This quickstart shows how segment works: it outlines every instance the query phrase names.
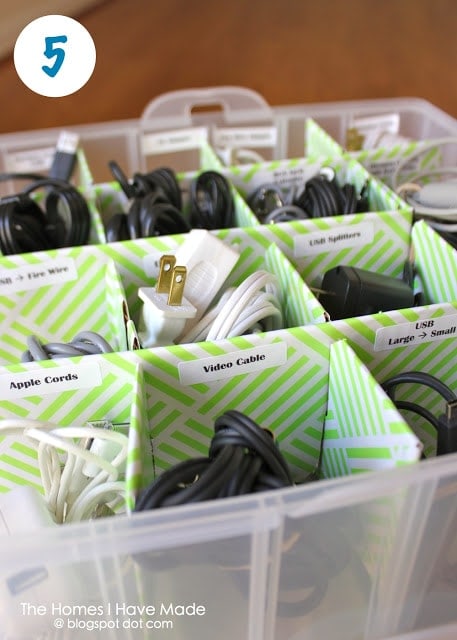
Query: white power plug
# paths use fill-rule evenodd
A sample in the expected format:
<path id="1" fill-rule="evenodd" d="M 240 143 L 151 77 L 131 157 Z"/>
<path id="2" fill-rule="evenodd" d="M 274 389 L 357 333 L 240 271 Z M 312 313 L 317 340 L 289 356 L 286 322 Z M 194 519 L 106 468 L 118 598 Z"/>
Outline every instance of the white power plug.
<path id="1" fill-rule="evenodd" d="M 156 288 L 150 287 L 140 287 L 138 294 L 143 303 L 139 326 L 139 338 L 143 348 L 172 345 L 177 337 L 182 333 L 187 320 L 195 318 L 198 309 L 187 299 L 183 295 L 184 285 L 186 281 L 187 268 L 180 265 L 175 266 L 177 261 L 174 255 L 162 255 L 160 263 L 160 272 Z"/>
<path id="2" fill-rule="evenodd" d="M 186 298 L 197 310 L 195 316 L 186 323 L 185 331 L 188 332 L 192 326 L 198 322 L 214 299 L 239 259 L 238 252 L 204 229 L 194 229 L 187 234 L 185 242 L 180 246 L 175 254 L 176 264 L 185 266 L 187 270 L 186 287 Z"/>

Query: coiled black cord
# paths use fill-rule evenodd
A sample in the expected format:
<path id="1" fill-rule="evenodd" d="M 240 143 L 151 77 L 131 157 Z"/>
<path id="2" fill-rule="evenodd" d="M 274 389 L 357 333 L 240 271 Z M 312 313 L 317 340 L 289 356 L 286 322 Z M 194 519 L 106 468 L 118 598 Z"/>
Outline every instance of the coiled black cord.
<path id="1" fill-rule="evenodd" d="M 381 386 L 400 411 L 402 409 L 419 415 L 435 428 L 437 435 L 437 443 L 436 456 L 457 452 L 457 396 L 447 385 L 433 375 L 423 372 L 416 372 L 412 371 L 398 374 L 383 382 Z M 431 388 L 445 400 L 446 404 L 446 410 L 444 414 L 438 417 L 434 416 L 430 411 L 418 404 L 409 401 L 395 400 L 395 390 L 398 385 L 404 383 L 417 384 Z"/>
<path id="2" fill-rule="evenodd" d="M 214 425 L 215 433 L 210 445 L 208 457 L 185 461 L 166 471 L 139 496 L 134 510 L 139 511 L 245 494 L 265 490 L 292 486 L 292 480 L 286 463 L 269 432 L 261 428 L 247 416 L 231 409 L 217 418 Z M 335 518 L 323 513 L 306 519 L 302 524 L 295 519 L 285 522 L 285 536 L 281 560 L 277 612 L 279 617 L 303 617 L 318 606 L 326 595 L 330 582 L 349 565 L 353 565 L 355 571 L 361 578 L 361 588 L 369 588 L 369 577 L 362 561 L 354 554 L 355 540 L 348 541 L 343 531 L 335 527 Z M 204 546 L 194 545 L 174 552 L 170 563 L 170 555 L 157 552 L 135 553 L 134 560 L 143 570 L 148 569 L 154 572 L 171 570 L 182 565 L 208 564 L 227 571 L 237 583 L 242 593 L 249 598 L 250 580 L 250 549 L 237 547 L 232 554 L 229 547 L 222 549 L 219 541 L 208 541 Z"/>
<path id="3" fill-rule="evenodd" d="M 159 168 L 147 174 L 135 173 L 130 182 L 120 167 L 115 161 L 111 161 L 108 166 L 124 193 L 132 202 L 127 213 L 117 213 L 112 216 L 105 226 L 107 241 L 111 242 L 164 235 L 170 235 L 188 232 L 191 228 L 189 223 L 181 211 L 182 207 L 182 201 L 181 192 L 174 172 L 167 168 Z"/>
<path id="4" fill-rule="evenodd" d="M 89 209 L 85 199 L 77 189 L 65 181 L 43 177 L 36 174 L 7 173 L 0 175 L 0 180 L 33 180 L 33 182 L 24 188 L 20 193 L 0 199 L 0 249 L 3 255 L 7 255 L 65 247 L 78 246 L 88 243 L 91 221 Z M 43 210 L 31 195 L 32 193 L 43 189 L 46 193 Z"/>
<path id="5" fill-rule="evenodd" d="M 182 213 L 183 206 L 181 192 L 176 176 L 172 170 L 167 168 L 159 168 L 147 174 L 135 173 L 130 182 L 116 161 L 110 161 L 109 166 L 124 193 L 132 202 L 128 212 L 114 214 L 106 225 L 107 242 L 163 235 L 168 235 L 188 232 L 192 227 L 208 229 L 226 228 L 234 225 L 234 205 L 230 186 L 225 177 L 214 171 L 203 172 L 190 183 L 190 208 L 188 217 Z"/>
<path id="6" fill-rule="evenodd" d="M 167 470 L 139 495 L 134 511 L 142 511 L 157 508 L 197 502 L 284 487 L 292 485 L 292 480 L 286 463 L 274 442 L 270 433 L 262 429 L 252 420 L 238 411 L 230 410 L 215 420 L 215 432 L 210 445 L 208 457 L 185 461 Z"/>
<path id="7" fill-rule="evenodd" d="M 21 355 L 21 362 L 28 362 L 88 355 L 114 352 L 113 348 L 102 336 L 95 332 L 89 331 L 82 331 L 69 343 L 54 343 L 42 344 L 37 337 L 32 335 L 27 338 L 27 345 L 28 349 Z"/>
<path id="8" fill-rule="evenodd" d="M 215 171 L 205 171 L 192 181 L 190 187 L 190 219 L 191 223 L 194 228 L 212 229 L 222 229 L 229 228 L 234 226 L 234 205 L 230 185 L 227 179 L 221 174 Z"/>
<path id="9" fill-rule="evenodd" d="M 359 196 L 354 186 L 348 183 L 341 186 L 337 182 L 334 172 L 330 170 L 318 174 L 306 182 L 302 191 L 298 192 L 291 190 L 288 194 L 276 184 L 263 184 L 248 197 L 247 203 L 262 223 L 267 224 L 295 220 L 326 217 L 338 215 L 346 215 L 359 212 L 368 211 L 369 205 L 367 198 L 367 183 L 363 188 Z"/>

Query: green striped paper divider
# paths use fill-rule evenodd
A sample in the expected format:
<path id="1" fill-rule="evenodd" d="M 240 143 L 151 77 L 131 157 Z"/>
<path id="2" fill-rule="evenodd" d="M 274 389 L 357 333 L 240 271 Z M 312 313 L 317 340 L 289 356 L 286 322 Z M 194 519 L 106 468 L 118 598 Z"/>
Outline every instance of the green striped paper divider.
<path id="1" fill-rule="evenodd" d="M 273 432 L 297 482 L 319 465 L 323 430 L 326 423 L 326 449 L 352 460 L 360 458 L 352 451 L 361 450 L 374 467 L 376 457 L 382 467 L 394 466 L 398 461 L 411 459 L 404 447 L 399 451 L 397 434 L 405 428 L 387 403 L 383 404 L 373 382 L 365 383 L 366 374 L 346 345 L 335 347 L 319 325 L 237 338 L 230 340 L 103 355 L 69 360 L 13 365 L 0 371 L 0 384 L 5 388 L 13 374 L 25 372 L 33 374 L 44 368 L 57 375 L 60 367 L 72 365 L 80 368 L 82 378 L 87 366 L 100 370 L 101 381 L 88 388 L 78 388 L 58 393 L 54 391 L 40 395 L 28 395 L 0 401 L 0 417 L 28 417 L 51 420 L 62 425 L 105 419 L 118 423 L 132 423 L 132 401 L 135 405 L 137 432 L 133 435 L 131 464 L 132 490 L 139 487 L 138 465 L 140 456 L 136 444 L 142 436 L 145 444 L 151 437 L 153 446 L 153 462 L 147 444 L 142 461 L 145 477 L 151 477 L 153 464 L 156 475 L 181 460 L 206 454 L 215 418 L 228 409 L 236 407 Z M 18 452 L 10 439 L 0 443 L 0 473 L 2 490 L 7 490 L 19 482 L 21 475 L 11 473 L 12 459 L 26 459 L 31 472 L 23 474 L 22 482 L 30 482 L 35 463 L 30 453 Z M 217 364 L 241 359 L 253 354 L 266 353 L 270 348 L 275 350 L 275 356 L 252 368 L 236 367 L 236 373 L 228 377 L 217 374 Z M 352 421 L 364 419 L 348 398 L 344 403 L 341 397 L 353 388 L 357 384 L 368 406 L 375 408 L 373 419 L 355 426 Z M 189 381 L 183 378 L 183 367 L 197 365 L 196 373 Z M 323 463 L 325 469 L 339 469 L 337 462 L 331 454 Z M 341 443 L 331 438 L 334 429 L 341 430 Z M 203 367 L 211 364 L 216 372 L 202 375 Z M 397 453 L 386 460 L 383 450 L 390 448 Z M 343 439 L 349 426 L 354 430 L 350 441 Z M 137 370 L 139 363 L 144 374 L 144 382 Z M 391 426 L 383 430 L 379 425 L 384 422 Z"/>
<path id="2" fill-rule="evenodd" d="M 126 349 L 124 321 L 124 311 L 126 307 L 125 293 L 114 263 L 107 259 L 100 263 L 97 259 L 97 252 L 93 253 L 88 247 L 79 247 L 62 252 L 56 251 L 5 257 L 0 259 L 0 268 L 4 282 L 13 281 L 15 287 L 4 291 L 0 298 L 0 363 L 6 364 L 20 361 L 21 354 L 26 350 L 26 337 L 33 334 L 44 342 L 69 342 L 82 330 L 96 331 L 112 344 L 115 351 Z M 32 289 L 27 287 L 34 282 L 35 274 L 46 274 L 37 278 L 36 282 L 50 282 Z M 56 264 L 62 267 L 60 274 L 55 274 Z"/>
<path id="3" fill-rule="evenodd" d="M 439 378 L 457 394 L 457 369 L 455 365 L 455 351 L 457 344 L 456 337 L 444 335 L 435 341 L 425 342 L 419 335 L 425 332 L 421 329 L 415 329 L 415 339 L 412 343 L 404 345 L 394 345 L 389 349 L 375 350 L 377 332 L 389 327 L 393 329 L 393 335 L 402 335 L 402 327 L 421 327 L 424 323 L 444 321 L 450 325 L 457 325 L 457 301 L 450 303 L 438 303 L 415 308 L 381 313 L 363 317 L 332 322 L 315 327 L 333 340 L 346 339 L 359 358 L 366 365 L 379 384 L 399 373 L 410 371 L 423 371 Z M 435 415 L 442 413 L 444 409 L 444 401 L 440 396 L 427 387 L 405 384 L 398 387 L 396 398 L 419 403 Z M 418 416 L 405 412 L 405 418 L 424 445 L 425 456 L 433 455 L 436 447 L 436 433 L 431 425 Z"/>
<path id="4" fill-rule="evenodd" d="M 396 409 L 392 402 L 378 385 L 373 377 L 345 341 L 337 341 L 331 345 L 330 354 L 329 399 L 328 419 L 326 421 L 322 460 L 322 470 L 325 477 L 337 477 L 372 470 L 379 470 L 417 461 L 420 456 L 420 444 Z"/>
<path id="5" fill-rule="evenodd" d="M 422 284 L 425 297 L 428 302 L 444 302 L 457 300 L 457 251 L 423 220 L 414 224 L 412 231 L 412 237 L 415 265 Z"/>
<path id="6" fill-rule="evenodd" d="M 258 226 L 258 235 L 263 236 L 265 242 L 274 242 L 292 263 L 308 285 L 314 287 L 319 287 L 326 271 L 341 264 L 357 267 L 400 278 L 405 262 L 409 254 L 412 217 L 411 211 L 402 210 L 350 215 Z M 312 252 L 307 249 L 311 238 L 325 238 L 325 249 L 320 248 Z M 348 242 L 344 242 L 347 237 L 354 237 Z"/>

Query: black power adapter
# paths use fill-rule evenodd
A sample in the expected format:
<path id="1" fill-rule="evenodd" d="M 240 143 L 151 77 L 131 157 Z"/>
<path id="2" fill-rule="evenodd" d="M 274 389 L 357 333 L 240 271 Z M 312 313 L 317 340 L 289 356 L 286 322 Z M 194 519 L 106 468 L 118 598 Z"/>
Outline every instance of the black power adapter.
<path id="1" fill-rule="evenodd" d="M 414 291 L 410 284 L 399 279 L 354 267 L 340 265 L 326 272 L 322 282 L 322 292 L 319 296 L 319 300 L 329 314 L 331 320 L 335 320 L 373 314 L 378 312 L 413 307 L 416 303 Z"/>

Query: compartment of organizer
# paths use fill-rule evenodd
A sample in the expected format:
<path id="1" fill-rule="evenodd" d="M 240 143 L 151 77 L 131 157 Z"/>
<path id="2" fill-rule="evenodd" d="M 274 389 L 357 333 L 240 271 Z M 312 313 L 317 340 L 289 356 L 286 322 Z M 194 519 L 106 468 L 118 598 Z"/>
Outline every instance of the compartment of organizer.
<path id="1" fill-rule="evenodd" d="M 95 200 L 105 229 L 104 241 L 114 241 L 180 233 L 184 233 L 193 228 L 219 229 L 240 226 L 251 226 L 257 222 L 249 208 L 233 187 L 225 182 L 223 177 L 219 179 L 219 170 L 212 168 L 207 170 L 182 174 L 174 174 L 179 189 L 171 201 L 174 211 L 167 210 L 163 213 L 154 207 L 154 202 L 141 198 L 128 198 L 117 182 L 113 182 L 89 186 L 85 191 L 88 197 Z M 121 221 L 125 226 L 124 230 L 118 226 Z M 126 214 L 131 211 L 131 215 L 123 217 L 119 214 Z M 192 185 L 196 186 L 191 194 Z"/>
<path id="2" fill-rule="evenodd" d="M 333 139 L 326 122 L 317 118 L 317 123 L 307 119 L 305 126 L 305 147 L 307 153 L 340 154 L 357 159 L 370 173 L 390 186 L 396 188 L 401 184 L 408 181 L 412 174 L 436 169 L 442 166 L 454 166 L 456 158 L 455 147 L 441 146 L 442 140 L 454 138 L 457 131 L 455 123 L 449 116 L 428 103 L 412 106 L 412 110 L 420 113 L 401 114 L 397 111 L 359 116 L 353 112 L 351 116 L 343 118 L 346 129 Z"/>
<path id="3" fill-rule="evenodd" d="M 321 327 L 322 331 L 334 339 L 346 338 L 380 384 L 399 373 L 420 372 L 434 376 L 447 385 L 453 394 L 457 394 L 457 382 L 454 364 L 455 338 L 457 330 L 457 308 L 455 278 L 457 271 L 456 251 L 424 222 L 420 221 L 413 226 L 412 242 L 415 265 L 423 293 L 425 305 L 386 313 L 339 321 Z M 446 402 L 440 394 L 425 385 L 401 383 L 395 391 L 395 396 L 399 400 L 418 404 L 437 418 L 446 413 Z M 437 443 L 437 429 L 427 419 L 413 411 L 405 410 L 405 416 L 415 432 L 424 444 L 424 452 L 427 457 L 435 455 Z"/>
<path id="4" fill-rule="evenodd" d="M 2 364 L 20 362 L 22 354 L 27 350 L 27 337 L 34 335 L 43 346 L 52 343 L 70 343 L 82 332 L 95 332 L 110 345 L 113 351 L 122 351 L 127 348 L 125 323 L 128 318 L 127 306 L 124 289 L 114 263 L 107 259 L 100 263 L 89 247 L 39 254 L 26 254 L 1 258 L 0 263 L 1 346 L 0 355 Z"/>
<path id="5" fill-rule="evenodd" d="M 0 182 L 1 200 L 1 218 L 0 251 L 3 255 L 12 255 L 28 252 L 99 243 L 104 237 L 100 216 L 93 197 L 82 194 L 84 184 L 90 183 L 91 179 L 84 153 L 80 149 L 76 154 L 76 175 L 70 185 L 64 182 L 57 183 L 44 172 L 42 179 L 38 173 L 23 170 L 20 162 L 11 162 L 11 170 L 5 174 L 14 176 L 17 171 L 31 177 L 24 179 L 11 179 Z M 70 162 L 67 156 L 62 159 L 64 167 Z"/>

